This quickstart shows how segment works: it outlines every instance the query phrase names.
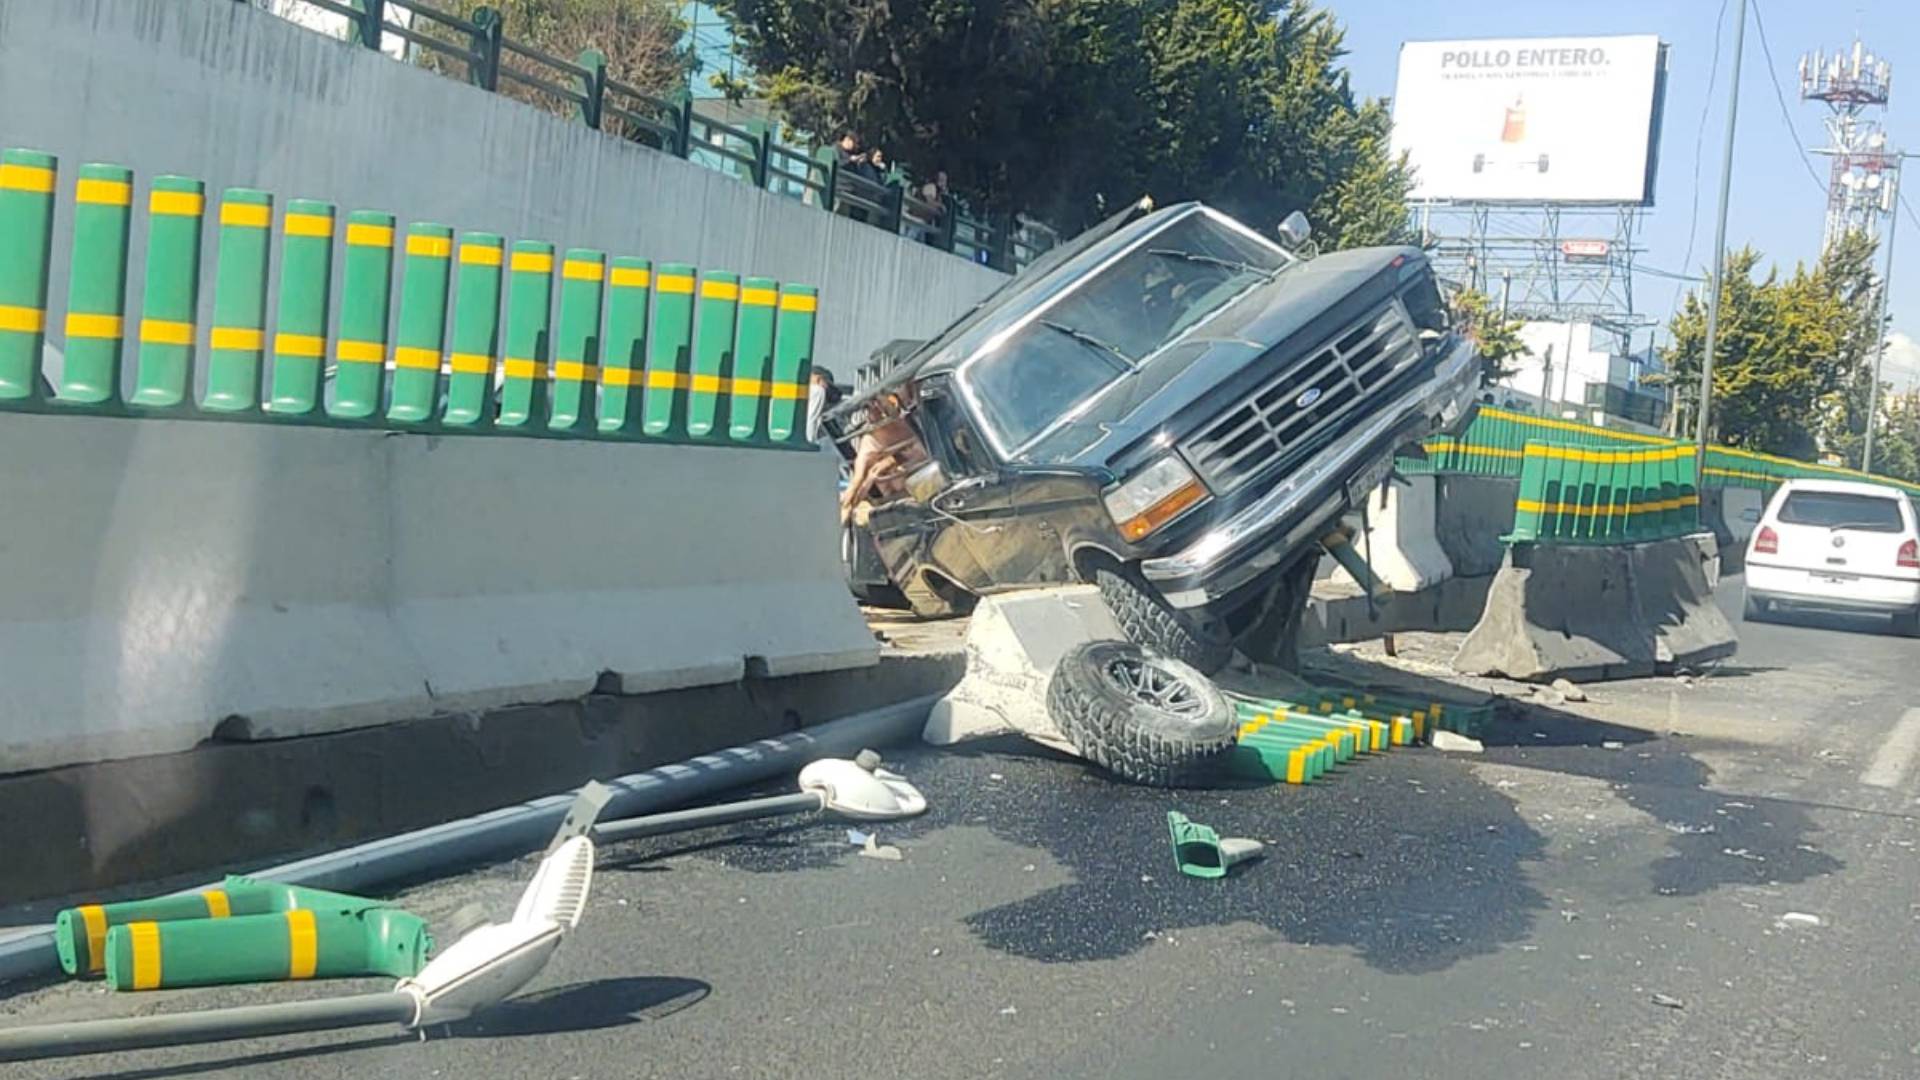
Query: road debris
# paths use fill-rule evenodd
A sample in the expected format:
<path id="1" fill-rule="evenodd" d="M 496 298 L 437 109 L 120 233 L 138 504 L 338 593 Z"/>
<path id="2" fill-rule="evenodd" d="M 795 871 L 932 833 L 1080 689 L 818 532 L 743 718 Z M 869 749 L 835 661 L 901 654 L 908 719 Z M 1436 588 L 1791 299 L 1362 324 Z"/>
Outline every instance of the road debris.
<path id="1" fill-rule="evenodd" d="M 868 835 L 858 854 L 862 856 L 887 861 L 903 861 L 904 855 L 899 847 L 892 845 L 880 845 L 876 836 Z"/>
<path id="2" fill-rule="evenodd" d="M 1568 700 L 1566 695 L 1553 687 L 1536 687 L 1533 691 L 1531 700 L 1534 704 L 1548 706 L 1557 706 L 1566 704 Z"/>
<path id="3" fill-rule="evenodd" d="M 1192 821 L 1178 811 L 1168 811 L 1167 821 L 1177 867 L 1188 876 L 1213 879 L 1225 877 L 1232 866 L 1260 856 L 1265 846 L 1260 841 L 1246 838 L 1221 838 L 1212 827 Z"/>
<path id="4" fill-rule="evenodd" d="M 1623 750 L 1625 745 L 1622 741 L 1614 740 L 1606 740 L 1602 742 L 1602 748 L 1611 751 L 1616 751 Z"/>
<path id="5" fill-rule="evenodd" d="M 1585 702 L 1588 698 L 1584 690 L 1567 678 L 1561 677 L 1554 680 L 1551 684 L 1551 689 L 1559 693 L 1566 701 L 1579 702 Z"/>
<path id="6" fill-rule="evenodd" d="M 1475 753 L 1482 753 L 1485 746 L 1479 741 L 1441 728 L 1431 735 L 1431 744 L 1435 749 L 1448 752 Z"/>
<path id="7" fill-rule="evenodd" d="M 1786 912 L 1780 919 L 1781 924 L 1798 926 L 1817 927 L 1824 925 L 1824 921 L 1818 916 L 1813 914 L 1800 912 Z"/>
<path id="8" fill-rule="evenodd" d="M 1686 1008 L 1683 1000 L 1663 993 L 1655 992 L 1651 997 L 1652 1003 L 1661 1007 L 1678 1010 Z"/>

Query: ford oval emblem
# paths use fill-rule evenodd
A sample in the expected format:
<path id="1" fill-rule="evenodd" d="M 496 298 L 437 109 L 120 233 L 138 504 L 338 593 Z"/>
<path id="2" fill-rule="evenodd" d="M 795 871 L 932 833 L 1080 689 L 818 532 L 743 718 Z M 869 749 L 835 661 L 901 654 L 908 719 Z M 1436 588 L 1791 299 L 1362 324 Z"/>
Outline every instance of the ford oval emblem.
<path id="1" fill-rule="evenodd" d="M 1311 408 L 1323 395 L 1323 389 L 1316 387 L 1310 387 L 1294 399 L 1295 407 L 1301 409 Z"/>

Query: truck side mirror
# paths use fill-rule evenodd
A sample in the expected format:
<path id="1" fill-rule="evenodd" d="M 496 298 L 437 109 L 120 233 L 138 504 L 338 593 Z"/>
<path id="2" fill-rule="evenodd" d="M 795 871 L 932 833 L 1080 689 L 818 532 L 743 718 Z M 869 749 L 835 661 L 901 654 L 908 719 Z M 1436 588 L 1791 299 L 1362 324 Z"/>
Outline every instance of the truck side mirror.
<path id="1" fill-rule="evenodd" d="M 1290 213 L 1276 228 L 1282 245 L 1290 250 L 1304 245 L 1311 236 L 1311 225 L 1303 212 L 1296 210 Z"/>

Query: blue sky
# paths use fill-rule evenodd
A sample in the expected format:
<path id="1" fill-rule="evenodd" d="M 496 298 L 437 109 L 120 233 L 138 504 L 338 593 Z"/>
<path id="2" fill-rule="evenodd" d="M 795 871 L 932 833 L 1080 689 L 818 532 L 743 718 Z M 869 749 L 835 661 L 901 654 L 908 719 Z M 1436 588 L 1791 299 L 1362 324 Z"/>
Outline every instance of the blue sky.
<path id="1" fill-rule="evenodd" d="M 1401 41 L 1459 38 L 1654 33 L 1671 46 L 1655 203 L 1644 223 L 1642 262 L 1664 269 L 1697 272 L 1709 263 L 1736 0 L 1728 0 L 1721 26 L 1721 61 L 1710 100 L 1707 85 L 1721 0 L 1471 0 L 1324 0 L 1347 27 L 1350 67 L 1356 91 L 1369 96 L 1391 96 Z M 1821 109 L 1798 101 L 1797 62 L 1803 51 L 1849 46 L 1856 35 L 1893 66 L 1892 100 L 1883 117 L 1893 145 L 1920 152 L 1920 0 L 1750 0 L 1727 237 L 1730 248 L 1749 242 L 1783 266 L 1818 256 L 1824 200 L 1795 151 L 1825 143 Z M 1920 226 L 1907 217 L 1898 236 L 1890 306 L 1895 331 L 1904 335 L 1889 355 L 1890 380 L 1906 385 L 1920 369 Z M 1649 277 L 1636 281 L 1636 302 L 1664 322 L 1673 296 L 1673 282 Z M 1753 10 L 1762 17 L 1794 133 L 1790 135 L 1775 97 Z M 1908 176 L 1907 201 L 1920 212 L 1920 160 Z M 1690 215 L 1696 160 L 1701 197 L 1697 223 Z M 1695 234 L 1691 267 L 1683 265 L 1690 228 Z M 1696 144 L 1704 105 L 1708 110 L 1704 139 Z M 1827 158 L 1811 157 L 1824 181 Z"/>

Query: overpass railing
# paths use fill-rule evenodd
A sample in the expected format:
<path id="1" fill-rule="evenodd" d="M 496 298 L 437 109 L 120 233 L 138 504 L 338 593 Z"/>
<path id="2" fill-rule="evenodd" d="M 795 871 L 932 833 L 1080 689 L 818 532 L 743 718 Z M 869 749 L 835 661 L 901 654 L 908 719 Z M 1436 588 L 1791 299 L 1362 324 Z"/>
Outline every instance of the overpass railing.
<path id="1" fill-rule="evenodd" d="M 166 417 L 427 432 L 801 449 L 818 295 L 811 286 L 608 253 L 421 222 L 401 224 L 393 215 L 234 187 L 211 196 L 197 178 L 160 175 L 141 185 L 129 168 L 83 164 L 67 182 L 52 155 L 9 148 L 0 152 L 0 410 L 73 414 Z M 47 309 L 54 243 L 70 249 L 66 311 Z M 135 214 L 145 214 L 144 280 L 129 298 L 130 241 Z M 42 360 L 49 328 L 61 328 L 64 350 L 49 372 Z M 74 190 L 72 221 L 56 221 L 56 193 L 64 182 Z M 213 266 L 211 304 L 201 304 L 200 287 L 205 265 Z M 271 326 L 267 294 L 277 264 L 278 294 Z"/>
<path id="2" fill-rule="evenodd" d="M 433 66 L 461 71 L 473 86 L 499 93 L 504 83 L 516 85 L 587 126 L 730 174 L 765 190 L 840 212 L 855 208 L 864 223 L 921 239 L 940 249 L 1011 273 L 1025 266 L 1058 241 L 1048 229 L 1016 229 L 1009 223 L 972 215 L 952 203 L 938 216 L 912 192 L 910 179 L 896 173 L 897 182 L 882 185 L 833 167 L 830 162 L 781 144 L 772 124 L 736 125 L 702 113 L 684 91 L 669 98 L 650 94 L 610 77 L 604 52 L 589 48 L 572 61 L 507 37 L 504 15 L 494 8 L 480 7 L 467 19 L 414 0 L 301 0 L 306 4 L 347 19 L 353 41 L 378 50 L 388 34 L 403 40 L 437 62 Z M 411 26 L 388 19 L 388 11 L 411 15 Z"/>

